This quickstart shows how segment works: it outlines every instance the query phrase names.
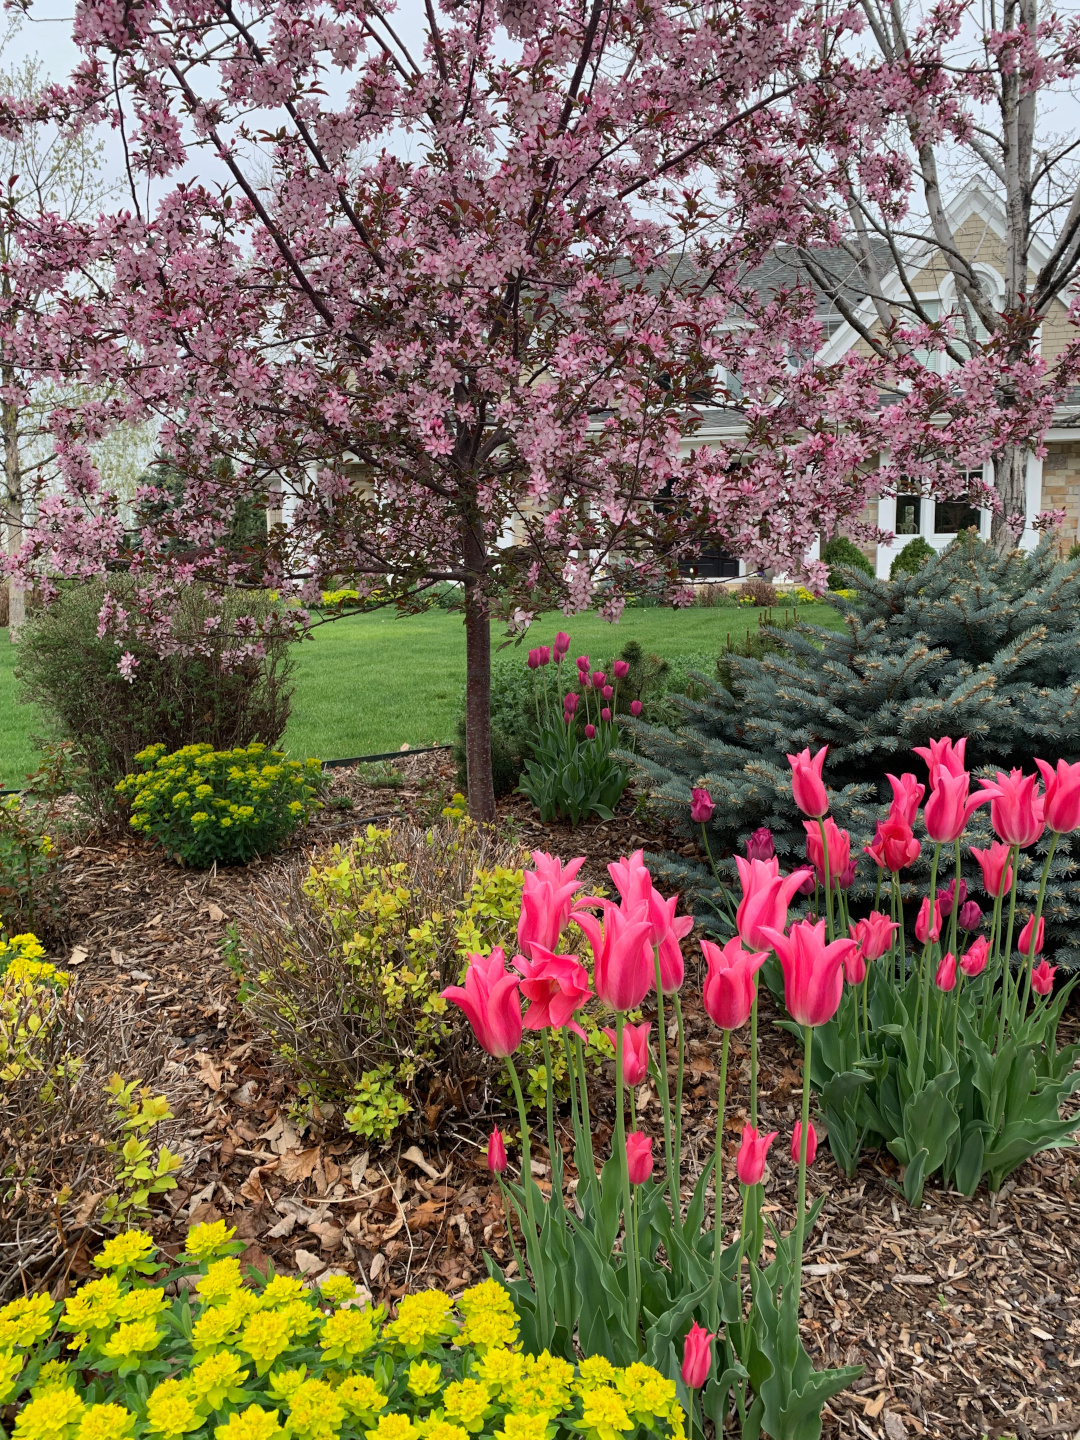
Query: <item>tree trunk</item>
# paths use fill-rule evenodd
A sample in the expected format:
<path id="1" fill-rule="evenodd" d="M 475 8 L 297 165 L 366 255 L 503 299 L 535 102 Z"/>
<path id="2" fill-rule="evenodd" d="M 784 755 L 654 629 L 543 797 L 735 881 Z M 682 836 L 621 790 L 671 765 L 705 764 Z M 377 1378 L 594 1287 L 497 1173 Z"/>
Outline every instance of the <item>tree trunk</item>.
<path id="1" fill-rule="evenodd" d="M 493 823 L 496 817 L 492 770 L 490 713 L 491 655 L 490 619 L 486 599 L 476 584 L 466 586 L 465 613 L 467 677 L 466 688 L 466 756 L 469 811 L 471 818 L 480 823 Z"/>
<path id="2" fill-rule="evenodd" d="M 1026 517 L 1027 497 L 1026 493 L 1028 452 L 1024 446 L 1009 446 L 994 460 L 995 488 L 1001 500 L 1001 509 L 992 517 L 991 542 L 998 551 L 1004 553 L 1016 547 L 1023 532 Z"/>
<path id="3" fill-rule="evenodd" d="M 5 401 L 0 404 L 0 431 L 3 437 L 4 479 L 3 519 L 5 527 L 5 549 L 9 556 L 15 554 L 22 543 L 24 522 L 21 471 L 19 455 L 18 409 L 11 401 Z M 25 592 L 22 586 L 9 579 L 7 583 L 9 604 L 9 640 L 14 643 L 18 640 L 19 631 L 25 619 Z M 4 367 L 3 378 L 5 386 L 13 383 L 14 376 L 9 367 Z"/>

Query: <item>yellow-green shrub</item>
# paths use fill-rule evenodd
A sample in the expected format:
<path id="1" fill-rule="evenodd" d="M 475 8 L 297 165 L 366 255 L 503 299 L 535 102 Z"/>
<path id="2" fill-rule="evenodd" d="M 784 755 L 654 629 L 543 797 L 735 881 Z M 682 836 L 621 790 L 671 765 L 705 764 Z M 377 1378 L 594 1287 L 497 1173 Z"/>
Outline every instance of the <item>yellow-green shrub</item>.
<path id="1" fill-rule="evenodd" d="M 384 830 L 372 826 L 345 846 L 336 845 L 308 868 L 262 884 L 241 927 L 240 947 L 245 1001 L 279 1051 L 292 1061 L 316 1095 L 343 1103 L 356 1134 L 385 1139 L 406 1112 L 418 1072 L 433 1065 L 437 1055 L 452 1063 L 448 1045 L 456 1021 L 438 992 L 460 978 L 468 953 L 514 944 L 522 889 L 521 850 L 466 822 L 424 829 L 403 825 Z"/>
<path id="2" fill-rule="evenodd" d="M 684 1417 L 674 1383 L 642 1363 L 619 1369 L 598 1356 L 574 1365 L 564 1359 L 520 1353 L 516 1315 L 507 1289 L 489 1279 L 454 1300 L 436 1289 L 404 1297 L 389 1322 L 382 1307 L 355 1308 L 355 1286 L 346 1276 L 331 1277 L 316 1291 L 291 1276 L 260 1276 L 251 1287 L 243 1283 L 232 1232 L 221 1221 L 192 1228 L 177 1266 L 158 1260 L 152 1238 L 132 1230 L 109 1241 L 94 1262 L 104 1273 L 59 1304 L 46 1295 L 23 1298 L 0 1310 L 0 1404 L 19 1403 L 12 1440 L 124 1440 L 137 1436 L 200 1440 L 534 1440 L 684 1439 Z M 171 1299 L 165 1287 L 185 1276 L 197 1277 Z"/>
<path id="3" fill-rule="evenodd" d="M 131 804 L 130 826 L 158 842 L 170 857 L 197 868 L 208 868 L 213 864 L 241 864 L 274 850 L 321 805 L 317 797 L 322 787 L 320 762 L 314 758 L 302 763 L 257 743 L 230 751 L 214 751 L 209 744 L 198 744 L 166 755 L 164 745 L 152 745 L 135 756 L 143 771 L 127 775 L 115 788 Z"/>
<path id="4" fill-rule="evenodd" d="M 9 1085 L 28 1072 L 42 1073 L 43 1093 L 47 1093 L 50 1082 L 56 1078 L 43 1058 L 54 1030 L 60 1022 L 60 1001 L 72 977 L 44 960 L 44 949 L 34 935 L 28 933 L 0 939 L 0 1084 Z M 73 1059 L 62 1063 L 74 1065 L 78 1062 Z"/>

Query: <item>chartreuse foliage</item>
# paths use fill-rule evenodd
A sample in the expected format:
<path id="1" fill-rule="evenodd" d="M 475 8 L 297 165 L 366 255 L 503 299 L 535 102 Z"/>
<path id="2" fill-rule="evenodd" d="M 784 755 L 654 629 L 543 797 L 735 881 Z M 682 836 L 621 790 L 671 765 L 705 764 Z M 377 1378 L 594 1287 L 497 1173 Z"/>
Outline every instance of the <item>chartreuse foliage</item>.
<path id="1" fill-rule="evenodd" d="M 517 1317 L 506 1289 L 491 1279 L 464 1292 L 456 1302 L 437 1289 L 403 1297 L 392 1321 L 381 1306 L 356 1308 L 353 1281 L 338 1275 L 312 1290 L 292 1276 L 250 1273 L 250 1284 L 243 1279 L 232 1232 L 222 1221 L 194 1227 L 176 1264 L 160 1259 L 151 1236 L 130 1230 L 109 1241 L 94 1262 L 104 1273 L 61 1303 L 45 1294 L 18 1300 L 0 1310 L 0 1404 L 17 1404 L 12 1440 L 181 1440 L 442 1440 L 685 1440 L 684 1415 L 673 1383 L 642 1362 L 616 1368 L 599 1357 L 576 1363 L 519 1350 Z M 187 1275 L 195 1284 L 173 1297 L 166 1289 Z"/>
<path id="2" fill-rule="evenodd" d="M 242 864 L 274 850 L 318 808 L 322 783 L 320 762 L 314 758 L 302 763 L 258 743 L 228 751 L 216 751 L 208 744 L 191 745 L 166 756 L 164 745 L 152 745 L 135 756 L 143 771 L 126 776 L 115 789 L 131 803 L 131 826 L 156 841 L 171 858 L 199 869 L 215 864 Z"/>
<path id="3" fill-rule="evenodd" d="M 777 853 L 790 864 L 805 854 L 805 833 L 791 793 L 786 754 L 827 744 L 831 813 L 851 833 L 853 856 L 872 840 L 876 821 L 891 797 L 885 775 L 910 768 L 910 748 L 941 734 L 968 736 L 968 767 L 979 773 L 1019 766 L 1030 772 L 1034 756 L 1080 760 L 1080 560 L 1061 560 L 1049 539 L 1034 552 L 1002 554 L 965 535 L 912 574 L 884 581 L 853 570 L 846 573 L 855 598 L 833 600 L 845 623 L 841 631 L 797 623 L 793 629 L 773 631 L 777 654 L 725 657 L 731 688 L 702 674 L 702 698 L 669 697 L 682 716 L 676 730 L 633 724 L 639 780 L 652 801 L 688 838 L 701 835 L 689 818 L 690 790 L 698 784 L 709 788 L 715 807 L 707 832 L 714 855 L 737 849 L 759 825 L 771 828 Z M 1080 964 L 1080 876 L 1070 839 L 1060 841 L 1048 876 L 1045 912 L 1048 946 L 1058 964 Z M 715 881 L 704 869 L 669 856 L 653 868 L 708 916 L 719 906 Z M 1021 856 L 1018 903 L 1033 908 L 1039 884 L 1040 859 Z M 930 855 L 925 853 L 905 877 L 905 899 L 927 892 Z M 875 868 L 862 858 L 853 896 L 871 900 Z M 970 843 L 982 847 L 990 836 L 985 812 L 979 812 L 967 830 Z M 964 877 L 974 892 L 980 872 L 965 854 Z"/>
<path id="4" fill-rule="evenodd" d="M 43 958 L 45 952 L 35 935 L 27 933 L 7 938 L 0 935 L 0 1084 L 9 1085 L 27 1073 L 40 1073 L 42 1078 L 41 1099 L 46 1102 L 59 1075 L 50 1072 L 43 1062 L 42 1055 L 52 1031 L 60 1021 L 59 1001 L 71 982 L 70 973 L 59 970 Z M 64 1063 L 69 1066 L 79 1064 L 75 1058 L 68 1058 Z"/>

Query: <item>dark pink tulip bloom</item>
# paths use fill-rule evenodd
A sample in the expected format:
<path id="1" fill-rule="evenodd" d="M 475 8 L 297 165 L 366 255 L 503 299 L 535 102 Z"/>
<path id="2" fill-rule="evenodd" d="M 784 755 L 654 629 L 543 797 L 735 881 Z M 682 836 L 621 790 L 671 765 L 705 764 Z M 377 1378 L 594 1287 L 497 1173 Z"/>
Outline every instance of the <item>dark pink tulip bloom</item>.
<path id="1" fill-rule="evenodd" d="M 745 843 L 746 856 L 748 860 L 768 860 L 774 857 L 775 849 L 772 831 L 767 827 L 760 827 L 749 836 Z"/>
<path id="2" fill-rule="evenodd" d="M 871 845 L 863 848 L 879 867 L 895 873 L 913 863 L 920 853 L 920 843 L 914 836 L 909 823 L 903 817 L 894 803 L 886 820 L 878 823 L 874 841 Z"/>
<path id="3" fill-rule="evenodd" d="M 849 864 L 850 850 L 850 834 L 838 828 L 832 818 L 828 816 L 823 823 L 828 856 L 830 882 L 834 887 Z M 820 883 L 825 884 L 825 850 L 822 844 L 821 828 L 816 820 L 803 821 L 807 837 L 806 844 L 807 856 L 814 866 Z"/>
<path id="4" fill-rule="evenodd" d="M 952 952 L 946 952 L 938 965 L 935 977 L 935 982 L 938 988 L 945 992 L 951 991 L 955 988 L 957 966 L 955 957 Z"/>
<path id="5" fill-rule="evenodd" d="M 640 716 L 642 711 L 642 702 L 639 700 L 633 700 L 630 705 L 630 712 L 633 717 L 636 718 Z"/>
<path id="6" fill-rule="evenodd" d="M 1044 947 L 1045 933 L 1045 918 L 1040 917 L 1037 929 L 1034 934 L 1034 945 L 1032 949 L 1034 915 L 1031 916 L 1021 931 L 1018 942 L 1019 952 L 1029 960 L 1035 955 L 1041 953 Z"/>
<path id="7" fill-rule="evenodd" d="M 665 900 L 652 888 L 649 893 L 647 914 L 652 927 L 651 941 L 658 953 L 662 991 L 666 994 L 673 994 L 681 988 L 684 978 L 684 962 L 680 943 L 693 929 L 693 916 L 676 917 L 675 912 L 679 896 L 675 896 Z M 634 919 L 641 912 L 633 911 Z"/>
<path id="8" fill-rule="evenodd" d="M 969 900 L 961 906 L 958 915 L 958 922 L 962 930 L 969 932 L 978 929 L 982 920 L 982 911 L 979 905 L 973 900 Z"/>
<path id="9" fill-rule="evenodd" d="M 496 947 L 489 956 L 470 954 L 464 987 L 448 987 L 441 992 L 442 997 L 459 1007 L 466 1015 L 482 1048 L 496 1058 L 505 1058 L 514 1052 L 522 1040 L 522 1023 L 518 977 L 505 973 L 505 954 L 501 947 Z"/>
<path id="10" fill-rule="evenodd" d="M 948 736 L 937 740 L 930 739 L 928 747 L 913 747 L 913 752 L 921 757 L 928 764 L 930 783 L 932 787 L 936 786 L 940 772 L 955 776 L 964 774 L 966 770 L 965 760 L 966 736 L 955 743 Z"/>
<path id="11" fill-rule="evenodd" d="M 1001 842 L 994 842 L 985 850 L 970 846 L 970 853 L 979 863 L 982 873 L 984 889 L 990 898 L 998 898 L 1007 894 L 1012 885 L 1013 873 L 1012 866 L 1007 864 L 1011 847 Z"/>
<path id="12" fill-rule="evenodd" d="M 812 871 L 801 869 L 784 878 L 779 876 L 779 862 L 775 856 L 769 860 L 746 860 L 741 857 L 735 857 L 743 894 L 736 916 L 737 930 L 744 943 L 756 950 L 772 948 L 772 942 L 766 934 L 767 930 L 783 930 L 787 922 L 787 911 L 794 895 L 806 880 L 813 880 Z"/>
<path id="13" fill-rule="evenodd" d="M 735 936 L 722 947 L 703 939 L 700 943 L 707 965 L 707 973 L 703 987 L 703 1004 L 708 1015 L 719 1028 L 730 1031 L 741 1027 L 749 1019 L 756 989 L 755 978 L 757 972 L 768 957 L 766 951 L 745 951 L 739 937 Z"/>
<path id="14" fill-rule="evenodd" d="M 823 765 L 829 746 L 824 746 L 812 757 L 808 747 L 798 754 L 786 756 L 792 769 L 792 790 L 796 805 L 804 814 L 813 818 L 823 817 L 828 811 L 828 797 L 822 778 Z"/>
<path id="15" fill-rule="evenodd" d="M 917 940 L 921 943 L 938 940 L 941 932 L 941 917 L 940 908 L 936 900 L 931 917 L 929 896 L 923 898 L 916 920 L 915 931 Z"/>
<path id="16" fill-rule="evenodd" d="M 601 709 L 601 718 L 603 722 L 611 722 L 611 711 L 607 706 Z"/>
<path id="17" fill-rule="evenodd" d="M 559 632 L 556 634 L 553 646 L 556 656 L 561 660 L 562 656 L 565 655 L 569 648 L 571 643 L 570 636 L 565 632 Z"/>
<path id="18" fill-rule="evenodd" d="M 872 911 L 868 917 L 858 920 L 850 925 L 849 933 L 858 945 L 865 959 L 872 962 L 886 953 L 891 947 L 898 925 L 881 911 Z"/>
<path id="19" fill-rule="evenodd" d="M 961 836 L 971 816 L 980 805 L 991 800 L 997 792 L 996 787 L 985 788 L 974 795 L 969 795 L 970 778 L 965 770 L 953 775 L 942 768 L 938 772 L 937 782 L 924 807 L 924 821 L 929 837 L 937 843 L 951 843 Z M 981 786 L 988 786 L 990 782 L 980 781 Z"/>
<path id="20" fill-rule="evenodd" d="M 637 1186 L 645 1183 L 651 1176 L 654 1166 L 652 1151 L 652 1138 L 636 1130 L 626 1137 L 626 1156 L 629 1180 L 631 1184 Z"/>
<path id="21" fill-rule="evenodd" d="M 629 672 L 629 662 L 622 660 L 615 660 L 613 664 L 613 671 L 616 679 L 621 679 L 626 677 Z"/>
<path id="22" fill-rule="evenodd" d="M 497 1126 L 492 1131 L 489 1137 L 487 1152 L 487 1164 L 489 1171 L 495 1174 L 502 1174 L 507 1168 L 508 1163 L 504 1140 Z"/>
<path id="23" fill-rule="evenodd" d="M 610 701 L 612 699 L 614 692 L 613 687 L 609 684 L 605 684 L 602 689 L 602 694 L 603 698 Z"/>
<path id="24" fill-rule="evenodd" d="M 813 1164 L 817 1154 L 818 1138 L 813 1123 L 809 1122 L 807 1132 L 806 1163 L 808 1167 Z M 791 1158 L 793 1163 L 799 1165 L 800 1157 L 802 1131 L 802 1119 L 795 1121 L 791 1145 Z"/>
<path id="25" fill-rule="evenodd" d="M 594 958 L 593 983 L 597 996 L 614 1010 L 626 1011 L 638 1007 L 654 983 L 654 967 L 651 940 L 652 927 L 647 918 L 631 919 L 609 900 L 596 901 L 602 909 L 603 924 L 587 910 L 575 910 L 572 916 L 588 939 Z"/>
<path id="26" fill-rule="evenodd" d="M 972 944 L 959 961 L 960 968 L 964 975 L 970 978 L 975 978 L 986 968 L 990 947 L 988 939 L 981 935 Z"/>
<path id="27" fill-rule="evenodd" d="M 527 663 L 528 668 L 535 670 L 540 665 L 539 656 L 539 650 L 533 649 L 528 652 Z"/>
<path id="28" fill-rule="evenodd" d="M 925 794 L 925 786 L 920 783 L 915 775 L 907 771 L 899 777 L 890 773 L 886 776 L 893 790 L 892 812 L 910 828 L 914 825 L 919 806 Z"/>
<path id="29" fill-rule="evenodd" d="M 826 922 L 822 920 L 815 924 L 805 921 L 793 925 L 787 937 L 778 930 L 765 929 L 765 935 L 781 962 L 785 981 L 785 1004 L 794 1021 L 801 1026 L 817 1026 L 827 1023 L 836 1012 L 843 994 L 843 962 L 857 947 L 853 940 L 844 938 L 825 944 Z"/>
<path id="30" fill-rule="evenodd" d="M 550 663 L 551 657 L 550 647 L 538 647 L 537 653 L 539 666 L 545 666 Z"/>
<path id="31" fill-rule="evenodd" d="M 763 1177 L 768 1149 L 778 1133 L 777 1131 L 762 1135 L 755 1126 L 746 1125 L 743 1130 L 736 1163 L 738 1177 L 741 1183 L 748 1186 L 758 1185 Z"/>
<path id="32" fill-rule="evenodd" d="M 1040 838 L 1045 828 L 1044 801 L 1038 790 L 1038 777 L 1025 774 L 1019 769 L 1012 769 L 1008 775 L 998 771 L 993 782 L 985 780 L 979 782 L 991 795 L 991 820 L 995 831 L 1001 840 L 1008 844 L 1025 848 Z"/>
<path id="33" fill-rule="evenodd" d="M 1046 997 L 1051 994 L 1057 967 L 1051 967 L 1044 958 L 1037 967 L 1033 967 L 1031 974 L 1031 986 L 1034 991 L 1041 996 Z"/>
<path id="34" fill-rule="evenodd" d="M 867 975 L 866 959 L 860 949 L 855 948 L 845 957 L 843 963 L 844 977 L 847 983 L 853 985 L 861 985 Z"/>
<path id="35" fill-rule="evenodd" d="M 692 788 L 690 814 L 692 822 L 698 824 L 705 824 L 710 820 L 714 811 L 714 806 L 709 790 L 702 787 Z"/>
<path id="36" fill-rule="evenodd" d="M 707 1331 L 695 1321 L 685 1339 L 681 1376 L 688 1389 L 699 1389 L 706 1383 L 712 1368 L 712 1349 L 715 1334 Z"/>
<path id="37" fill-rule="evenodd" d="M 579 695 L 575 692 L 568 692 L 564 699 L 564 711 L 572 716 L 576 711 L 579 701 Z"/>
<path id="38" fill-rule="evenodd" d="M 531 1002 L 522 1022 L 530 1030 L 567 1028 L 587 1041 L 586 1033 L 573 1019 L 574 1013 L 592 996 L 587 972 L 574 955 L 556 955 L 535 942 L 531 948 L 532 961 L 520 955 L 514 957 L 513 964 L 522 976 L 520 988 L 525 998 Z"/>
<path id="39" fill-rule="evenodd" d="M 623 1080 L 627 1086 L 636 1086 L 642 1083 L 647 1076 L 649 1060 L 648 1039 L 652 1023 L 645 1023 L 635 1026 L 626 1022 L 623 1033 Z M 606 1027 L 601 1031 L 617 1049 L 617 1030 L 612 1027 Z"/>
<path id="40" fill-rule="evenodd" d="M 1070 764 L 1060 758 L 1054 769 L 1046 762 L 1036 758 L 1035 763 L 1043 777 L 1045 790 L 1044 813 L 1047 826 L 1056 833 L 1069 833 L 1080 826 L 1080 762 Z"/>
<path id="41" fill-rule="evenodd" d="M 602 690 L 606 682 L 606 677 L 605 672 L 597 671 L 592 673 L 591 681 L 592 687 L 597 690 Z"/>
<path id="42" fill-rule="evenodd" d="M 584 726 L 584 732 L 587 738 L 591 740 L 591 739 L 595 738 L 596 732 L 595 724 L 589 723 Z"/>

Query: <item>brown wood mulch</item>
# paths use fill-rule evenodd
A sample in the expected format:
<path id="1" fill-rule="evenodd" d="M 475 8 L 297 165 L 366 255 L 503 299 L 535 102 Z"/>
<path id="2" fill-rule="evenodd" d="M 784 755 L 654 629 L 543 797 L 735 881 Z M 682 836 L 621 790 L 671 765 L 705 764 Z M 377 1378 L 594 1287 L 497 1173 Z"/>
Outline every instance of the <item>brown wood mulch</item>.
<path id="1" fill-rule="evenodd" d="M 243 870 L 201 874 L 181 870 L 126 839 L 89 840 L 66 854 L 63 874 L 71 931 L 80 992 L 90 1004 L 122 1006 L 135 1025 L 163 1047 L 186 1084 L 173 1086 L 184 1178 L 153 1223 L 161 1242 L 172 1247 L 192 1221 L 225 1215 L 248 1244 L 247 1259 L 317 1275 L 329 1267 L 348 1271 L 388 1304 L 411 1287 L 439 1284 L 453 1291 L 484 1276 L 483 1250 L 509 1259 L 501 1202 L 485 1167 L 484 1146 L 492 1121 L 504 1119 L 499 1091 L 490 1092 L 482 1115 L 420 1107 L 388 1149 L 362 1145 L 329 1116 L 302 1107 L 287 1072 L 265 1052 L 236 1002 L 237 980 L 222 962 L 221 941 L 253 878 L 304 850 L 349 837 L 360 819 L 391 814 L 436 815 L 453 787 L 453 762 L 437 753 L 392 762 L 405 781 L 399 789 L 373 789 L 352 771 L 333 771 L 332 793 L 352 802 L 352 810 L 328 808 L 291 853 Z M 839 1172 L 824 1144 L 811 1174 L 810 1191 L 827 1195 L 821 1220 L 808 1245 L 802 1333 L 816 1364 L 862 1363 L 865 1375 L 826 1410 L 826 1435 L 847 1437 L 1080 1436 L 1080 1163 L 1072 1152 L 1049 1153 L 1020 1168 L 994 1199 L 982 1189 L 971 1201 L 928 1185 L 921 1211 L 910 1210 L 897 1186 L 897 1168 L 888 1154 L 864 1154 L 854 1181 Z M 780 1131 L 766 1185 L 766 1210 L 782 1230 L 792 1224 L 796 1176 L 787 1152 L 801 1090 L 794 1040 L 771 1024 L 767 999 L 762 1020 L 761 1121 Z M 520 799 L 502 803 L 499 821 L 527 846 L 587 856 L 586 883 L 600 883 L 607 861 L 642 845 L 653 850 L 675 842 L 627 801 L 612 823 L 579 829 L 539 825 Z M 712 1146 L 719 1058 L 718 1037 L 695 1002 L 700 977 L 690 962 L 687 988 L 686 1164 L 689 1184 Z M 749 1055 L 739 1038 L 733 1044 L 725 1133 L 725 1216 L 733 1224 L 738 1204 L 733 1157 L 748 1102 Z M 641 1125 L 660 1137 L 659 1101 L 639 1094 Z M 597 1142 L 610 1135 L 610 1098 L 597 1086 Z M 72 1266 L 75 1276 L 87 1270 L 92 1227 Z"/>

